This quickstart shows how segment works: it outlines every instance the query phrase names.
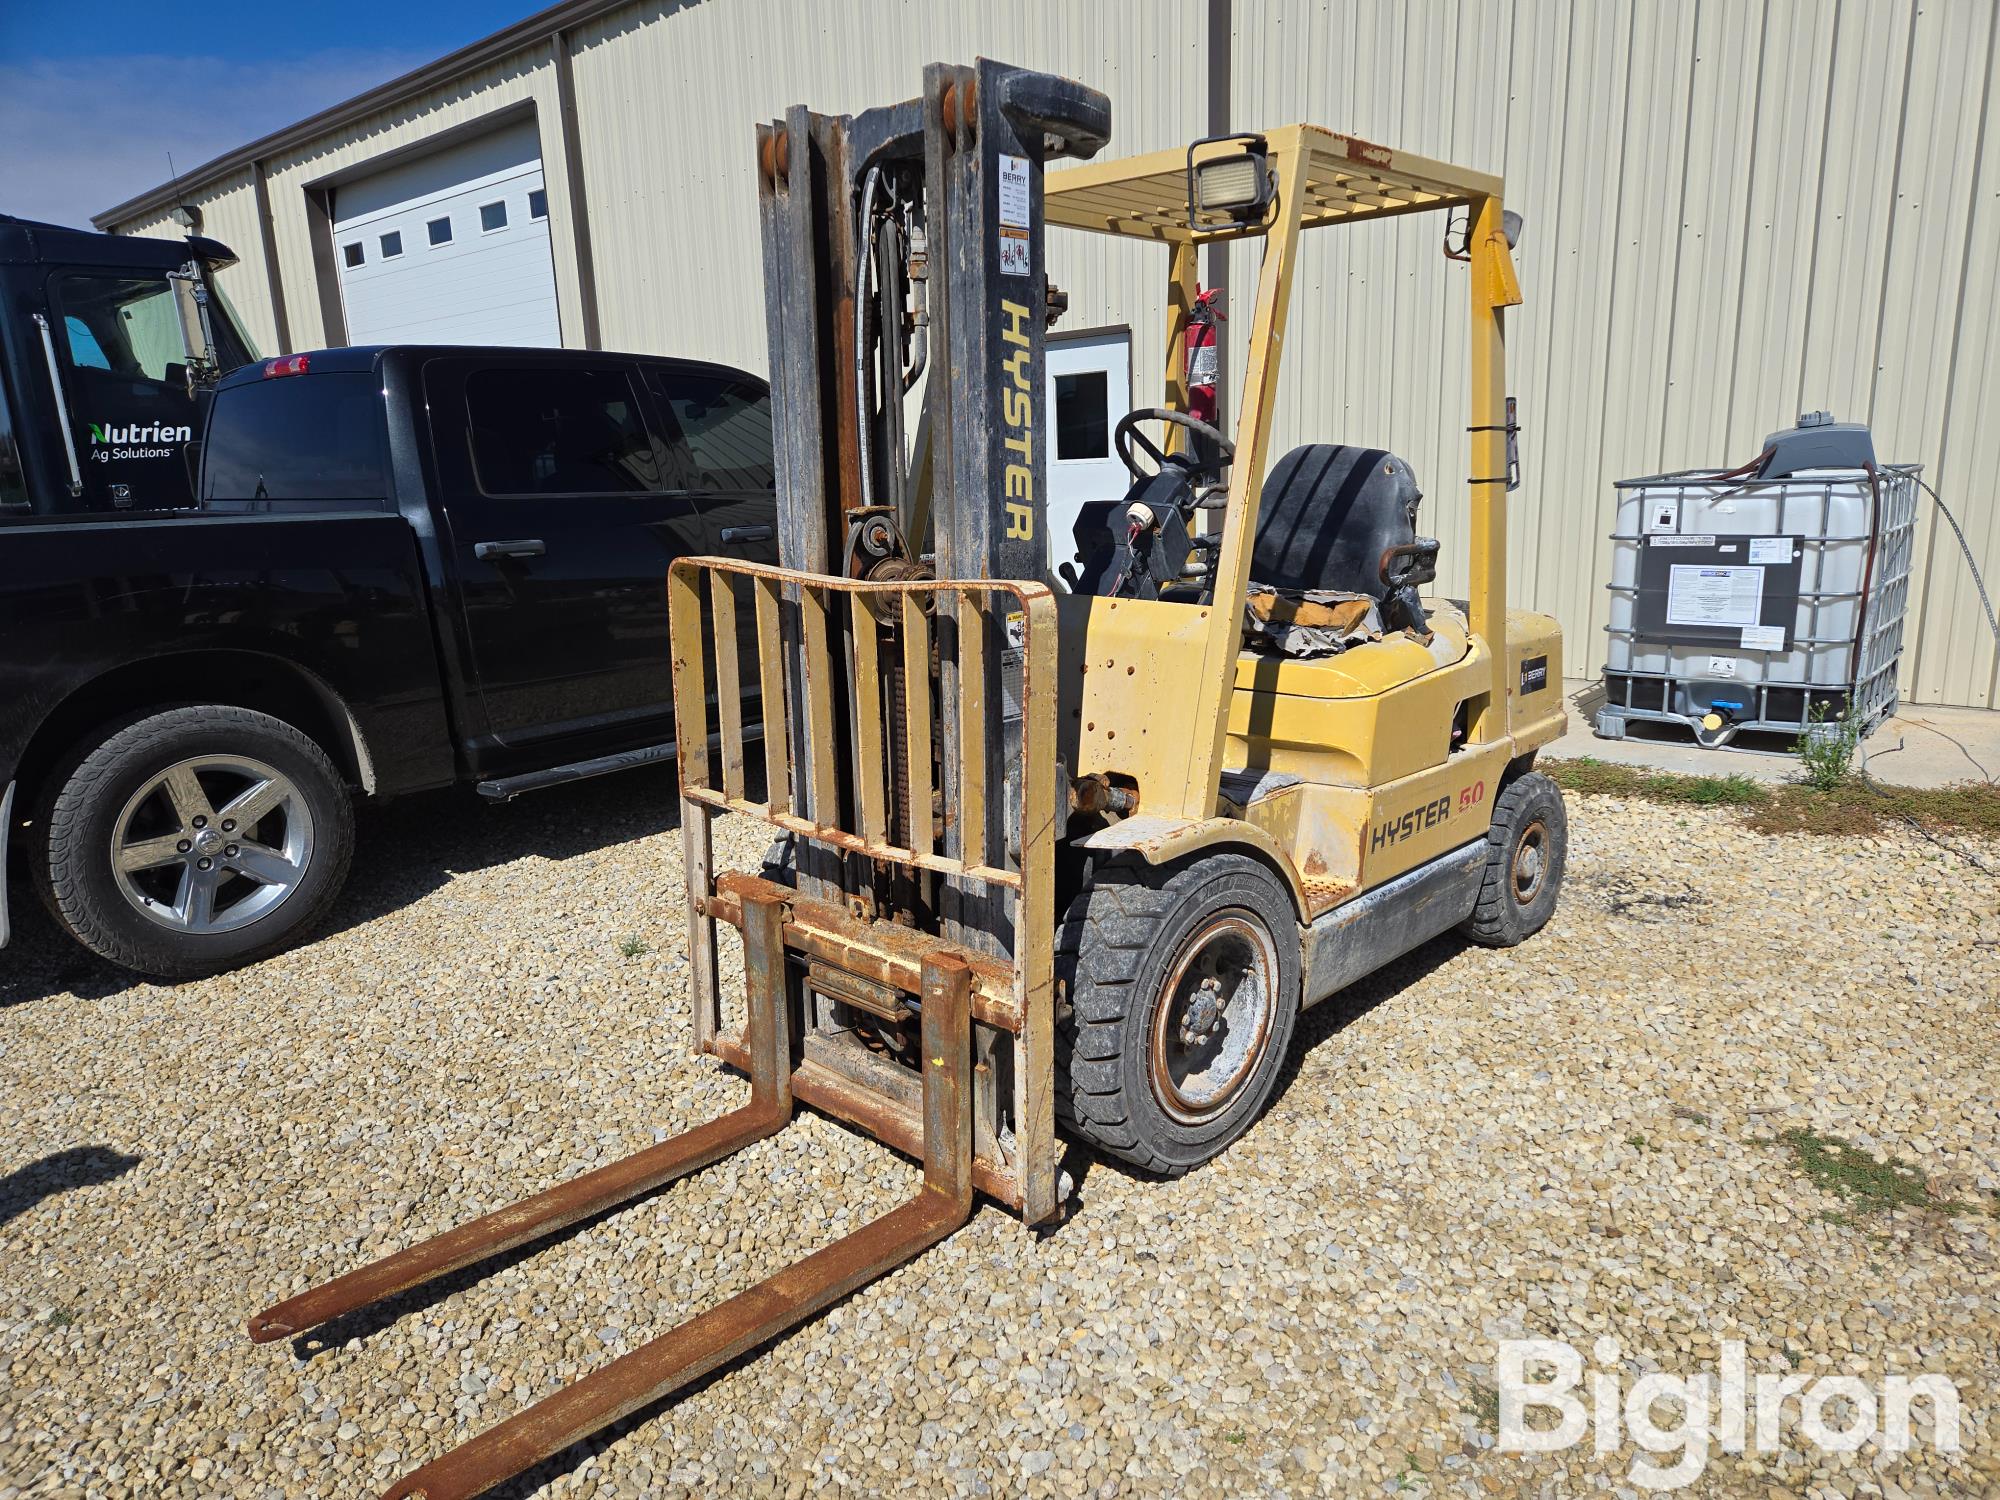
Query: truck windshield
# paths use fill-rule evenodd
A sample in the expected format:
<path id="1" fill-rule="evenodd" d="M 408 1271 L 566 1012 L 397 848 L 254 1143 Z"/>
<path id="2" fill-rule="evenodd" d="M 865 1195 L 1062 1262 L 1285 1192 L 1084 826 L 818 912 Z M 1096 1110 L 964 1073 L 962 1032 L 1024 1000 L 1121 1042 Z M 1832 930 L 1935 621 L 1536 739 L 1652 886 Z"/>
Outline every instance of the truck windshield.
<path id="1" fill-rule="evenodd" d="M 216 392 L 202 456 L 202 501 L 319 502 L 334 500 L 384 500 L 389 494 L 384 453 L 384 405 L 379 378 L 369 372 L 331 372 L 265 379 L 224 387 Z"/>
<path id="2" fill-rule="evenodd" d="M 217 280 L 212 273 L 208 279 L 211 291 L 210 322 L 219 372 L 225 374 L 260 357 L 257 347 L 244 329 L 242 320 Z"/>

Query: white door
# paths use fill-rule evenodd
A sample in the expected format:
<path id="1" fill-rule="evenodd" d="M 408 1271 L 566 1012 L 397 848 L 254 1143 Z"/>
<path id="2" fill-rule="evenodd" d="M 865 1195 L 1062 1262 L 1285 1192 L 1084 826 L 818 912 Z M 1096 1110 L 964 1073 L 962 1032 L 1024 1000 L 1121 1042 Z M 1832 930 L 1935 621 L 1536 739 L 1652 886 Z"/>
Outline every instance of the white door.
<path id="1" fill-rule="evenodd" d="M 402 342 L 561 346 L 545 191 L 536 126 L 529 120 L 336 188 L 333 250 L 340 275 L 349 340 L 353 345 Z"/>
<path id="2" fill-rule="evenodd" d="M 1084 503 L 1122 497 L 1131 479 L 1112 449 L 1111 430 L 1132 407 L 1130 333 L 1120 331 L 1050 337 L 1046 350 L 1046 409 L 1051 412 L 1047 522 L 1051 572 L 1060 579 L 1059 567 L 1075 557 L 1073 526 Z"/>

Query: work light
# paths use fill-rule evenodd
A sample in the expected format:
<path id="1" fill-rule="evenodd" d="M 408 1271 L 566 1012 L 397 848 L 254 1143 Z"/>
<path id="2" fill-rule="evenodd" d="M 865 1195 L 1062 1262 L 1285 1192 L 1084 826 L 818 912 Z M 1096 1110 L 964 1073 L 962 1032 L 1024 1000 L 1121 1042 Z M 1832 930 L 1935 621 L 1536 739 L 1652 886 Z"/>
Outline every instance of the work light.
<path id="1" fill-rule="evenodd" d="M 1265 142 L 1261 136 L 1239 135 L 1210 138 L 1194 142 L 1189 148 L 1190 228 L 1200 228 L 1202 216 L 1220 214 L 1240 224 L 1261 222 L 1275 194 L 1275 176 L 1270 167 Z M 1198 147 L 1237 140 L 1245 143 L 1242 152 L 1213 157 L 1196 165 L 1193 158 Z"/>

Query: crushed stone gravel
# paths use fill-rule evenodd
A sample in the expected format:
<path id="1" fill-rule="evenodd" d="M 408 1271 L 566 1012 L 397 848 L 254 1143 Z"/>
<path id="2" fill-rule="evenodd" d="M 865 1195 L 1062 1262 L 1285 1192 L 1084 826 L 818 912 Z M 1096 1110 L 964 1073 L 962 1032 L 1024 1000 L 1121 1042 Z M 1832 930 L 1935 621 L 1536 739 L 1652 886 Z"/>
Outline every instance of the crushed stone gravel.
<path id="1" fill-rule="evenodd" d="M 946 1243 L 662 1410 L 643 1414 L 500 1493 L 587 1497 L 907 1493 L 987 1496 L 1632 1495 L 1633 1445 L 1521 1456 L 1495 1446 L 1495 1340 L 1560 1338 L 1620 1373 L 1713 1371 L 1722 1339 L 1744 1339 L 1752 1373 L 1945 1373 L 1962 1392 L 1963 1452 L 1908 1451 L 1816 1454 L 1788 1427 L 1780 1454 L 1713 1455 L 1691 1494 L 1924 1497 L 2000 1491 L 2000 886 L 1923 841 L 1753 837 L 1725 813 L 1572 797 L 1570 883 L 1551 927 L 1510 952 L 1436 941 L 1304 1017 L 1281 1094 L 1259 1126 L 1214 1166 L 1162 1184 L 1075 1153 L 1076 1211 L 1050 1234 L 988 1206 Z M 167 987 L 134 980 L 71 949 L 15 889 L 23 930 L 0 969 L 0 1497 L 370 1495 L 408 1468 L 899 1202 L 919 1180 L 913 1164 L 809 1112 L 791 1129 L 639 1205 L 347 1327 L 326 1348 L 248 1343 L 244 1318 L 278 1296 L 713 1116 L 748 1096 L 743 1081 L 689 1052 L 679 850 L 670 778 L 641 772 L 485 809 L 443 795 L 364 813 L 352 887 L 317 941 L 240 973 Z M 1802 1174 L 1781 1136 L 1806 1128 L 1913 1161 L 1959 1210 L 1864 1215 Z M 718 864 L 754 868 L 765 834 L 743 823 L 718 829 Z"/>

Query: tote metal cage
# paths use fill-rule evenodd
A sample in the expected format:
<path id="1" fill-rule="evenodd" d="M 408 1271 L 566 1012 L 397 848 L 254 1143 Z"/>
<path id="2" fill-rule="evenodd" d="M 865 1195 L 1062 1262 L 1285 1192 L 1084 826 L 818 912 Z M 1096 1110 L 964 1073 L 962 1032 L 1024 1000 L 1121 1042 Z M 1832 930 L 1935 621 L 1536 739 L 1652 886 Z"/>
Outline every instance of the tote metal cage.
<path id="1" fill-rule="evenodd" d="M 1690 730 L 1701 745 L 1725 746 L 1741 732 L 1827 739 L 1838 735 L 1851 708 L 1862 737 L 1894 714 L 1900 701 L 1899 670 L 1914 540 L 1918 465 L 1883 465 L 1852 475 L 1755 479 L 1703 468 L 1617 481 L 1620 520 L 1609 540 L 1628 557 L 1651 539 L 1643 529 L 1623 525 L 1633 492 L 1644 492 L 1648 506 L 1673 505 L 1669 533 L 1709 529 L 1719 502 L 1742 503 L 1769 517 L 1767 530 L 1796 538 L 1801 552 L 1798 606 L 1782 651 L 1702 646 L 1666 641 L 1636 621 L 1639 584 L 1616 576 L 1606 587 L 1613 600 L 1603 684 L 1606 698 L 1595 714 L 1595 730 L 1602 738 L 1625 739 L 1629 723 L 1654 724 Z M 1856 487 L 1865 497 L 1859 526 L 1841 525 L 1835 497 Z"/>

